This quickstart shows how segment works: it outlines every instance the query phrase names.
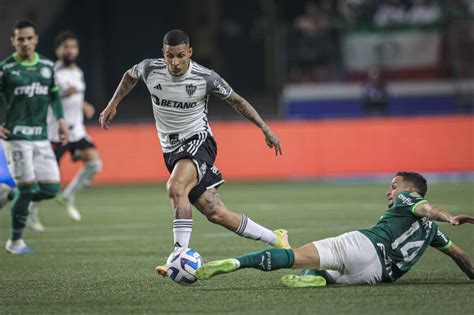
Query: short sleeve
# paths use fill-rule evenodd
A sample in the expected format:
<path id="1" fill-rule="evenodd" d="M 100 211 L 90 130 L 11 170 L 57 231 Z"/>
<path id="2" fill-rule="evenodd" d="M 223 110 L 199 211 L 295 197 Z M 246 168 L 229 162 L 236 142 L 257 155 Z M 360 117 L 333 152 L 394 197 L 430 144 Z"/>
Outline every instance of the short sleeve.
<path id="1" fill-rule="evenodd" d="M 148 59 L 146 59 L 135 65 L 131 68 L 131 77 L 135 79 L 142 79 L 144 78 L 144 74 L 145 68 L 148 63 Z"/>
<path id="2" fill-rule="evenodd" d="M 441 250 L 446 249 L 452 246 L 452 243 L 447 236 L 438 229 L 436 234 L 432 241 L 431 240 L 430 246 L 434 247 Z"/>
<path id="3" fill-rule="evenodd" d="M 206 78 L 207 84 L 207 89 L 206 87 L 207 94 L 211 94 L 221 99 L 225 99 L 229 97 L 232 93 L 232 91 L 233 91 L 231 87 L 223 78 L 219 76 L 216 72 L 212 71 Z"/>
<path id="4" fill-rule="evenodd" d="M 416 192 L 413 192 L 405 191 L 400 193 L 397 197 L 395 201 L 395 206 L 401 208 L 407 209 L 409 211 L 413 213 L 418 205 L 422 204 L 423 203 L 427 203 L 428 201 L 426 200 L 420 195 Z"/>

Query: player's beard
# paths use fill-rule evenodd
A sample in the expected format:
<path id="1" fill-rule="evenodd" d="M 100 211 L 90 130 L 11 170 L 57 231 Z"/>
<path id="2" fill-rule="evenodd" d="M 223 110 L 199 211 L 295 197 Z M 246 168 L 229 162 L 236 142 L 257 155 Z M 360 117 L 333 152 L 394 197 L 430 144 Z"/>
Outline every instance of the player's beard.
<path id="1" fill-rule="evenodd" d="M 75 63 L 76 60 L 73 58 L 67 56 L 63 56 L 61 60 L 63 62 L 64 66 L 68 67 L 69 66 Z"/>

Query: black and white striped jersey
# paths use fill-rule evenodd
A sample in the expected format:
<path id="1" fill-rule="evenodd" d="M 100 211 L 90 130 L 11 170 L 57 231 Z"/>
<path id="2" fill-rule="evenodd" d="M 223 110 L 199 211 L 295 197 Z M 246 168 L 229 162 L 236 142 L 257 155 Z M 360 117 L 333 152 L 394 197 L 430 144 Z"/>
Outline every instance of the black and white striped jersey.
<path id="1" fill-rule="evenodd" d="M 176 149 L 188 139 L 197 134 L 212 134 L 207 117 L 209 95 L 214 95 L 222 99 L 228 98 L 232 93 L 232 89 L 227 82 L 220 77 L 217 73 L 192 61 L 186 73 L 181 76 L 177 77 L 170 74 L 163 58 L 158 59 L 146 59 L 132 67 L 131 72 L 134 79 L 142 79 L 150 92 L 156 126 L 163 152 L 167 153 Z"/>

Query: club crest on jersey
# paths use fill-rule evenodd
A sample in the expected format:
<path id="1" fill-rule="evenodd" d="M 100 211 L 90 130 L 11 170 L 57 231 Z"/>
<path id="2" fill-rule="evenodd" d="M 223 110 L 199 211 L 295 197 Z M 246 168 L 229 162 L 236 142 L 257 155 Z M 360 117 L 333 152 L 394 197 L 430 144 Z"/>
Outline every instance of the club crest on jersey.
<path id="1" fill-rule="evenodd" d="M 48 68 L 41 68 L 40 73 L 43 77 L 47 79 L 51 78 L 52 74 L 51 70 Z"/>
<path id="2" fill-rule="evenodd" d="M 192 84 L 188 84 L 190 85 L 186 85 L 185 88 L 188 95 L 190 97 L 194 94 L 197 88 L 198 87 Z"/>

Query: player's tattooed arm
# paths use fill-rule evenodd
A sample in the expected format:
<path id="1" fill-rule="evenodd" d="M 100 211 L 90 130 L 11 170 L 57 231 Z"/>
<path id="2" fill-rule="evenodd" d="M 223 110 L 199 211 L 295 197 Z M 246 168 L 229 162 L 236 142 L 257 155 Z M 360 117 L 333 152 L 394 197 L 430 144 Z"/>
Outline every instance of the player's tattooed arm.
<path id="1" fill-rule="evenodd" d="M 136 79 L 132 77 L 131 73 L 131 69 L 129 69 L 129 70 L 125 72 L 112 98 L 109 103 L 110 104 L 111 103 L 118 105 L 121 101 L 135 86 L 138 83 L 139 79 Z"/>
<path id="2" fill-rule="evenodd" d="M 469 279 L 474 280 L 474 268 L 469 258 L 464 252 L 464 251 L 455 244 L 453 242 L 452 246 L 447 249 L 443 250 L 442 251 L 442 252 L 451 257 L 458 266 L 469 278 Z"/>
<path id="3" fill-rule="evenodd" d="M 453 225 L 460 225 L 465 223 L 469 223 L 474 224 L 474 217 L 467 215 L 462 215 L 454 216 L 450 213 L 440 206 L 436 205 L 431 205 L 425 202 L 419 205 L 415 209 L 415 214 L 425 217 L 429 218 L 429 219 L 441 222 L 448 222 Z"/>
<path id="4" fill-rule="evenodd" d="M 268 146 L 275 149 L 275 155 L 282 154 L 280 142 L 279 138 L 276 135 L 271 129 L 263 120 L 254 108 L 249 102 L 239 95 L 234 91 L 226 100 L 227 103 L 231 105 L 234 109 L 236 111 L 245 117 L 254 124 L 261 129 L 265 136 L 265 140 Z"/>
<path id="5" fill-rule="evenodd" d="M 118 105 L 122 100 L 135 86 L 139 80 L 132 77 L 131 74 L 131 69 L 125 72 L 114 94 L 109 102 L 107 106 L 101 113 L 99 117 L 99 123 L 103 129 L 108 130 L 111 122 L 116 115 Z"/>

